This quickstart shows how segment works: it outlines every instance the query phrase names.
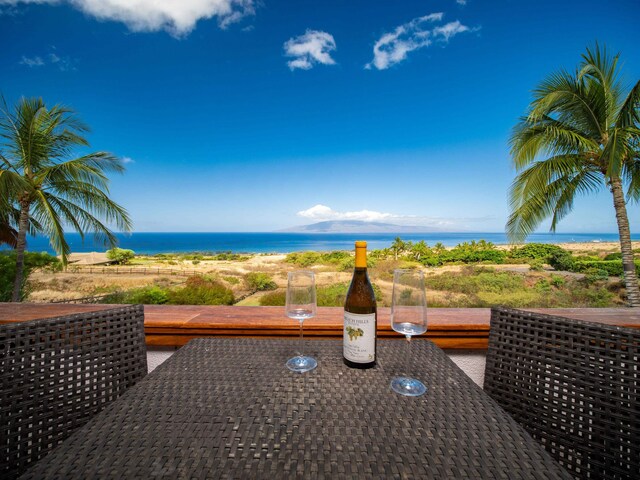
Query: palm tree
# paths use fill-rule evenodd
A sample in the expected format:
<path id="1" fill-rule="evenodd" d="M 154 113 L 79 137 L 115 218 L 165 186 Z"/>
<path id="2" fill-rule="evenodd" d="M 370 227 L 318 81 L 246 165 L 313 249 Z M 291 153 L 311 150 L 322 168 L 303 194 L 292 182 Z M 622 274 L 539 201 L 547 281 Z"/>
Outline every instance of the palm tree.
<path id="1" fill-rule="evenodd" d="M 630 306 L 640 307 L 640 291 L 634 263 L 626 202 L 640 199 L 640 80 L 625 96 L 618 69 L 619 55 L 610 56 L 596 44 L 594 49 L 587 49 L 576 72 L 572 74 L 563 70 L 549 76 L 534 92 L 534 99 L 526 116 L 515 127 L 510 139 L 511 155 L 518 174 L 511 187 L 510 194 L 511 213 L 507 223 L 507 233 L 512 241 L 522 242 L 544 219 L 551 218 L 551 231 L 555 231 L 558 222 L 571 211 L 576 195 L 593 193 L 605 186 L 611 191 L 618 227 L 627 299 Z"/>
<path id="2" fill-rule="evenodd" d="M 88 129 L 71 110 L 59 104 L 47 109 L 42 99 L 23 99 L 22 98 L 11 112 L 3 98 L 0 107 L 0 194 L 3 200 L 0 204 L 0 219 L 4 219 L 9 227 L 17 230 L 16 247 L 16 273 L 12 301 L 19 301 L 23 275 L 27 233 L 41 232 L 48 236 L 53 249 L 62 257 L 62 262 L 66 264 L 70 249 L 64 235 L 64 227 L 71 227 L 84 238 L 85 232 L 93 232 L 96 240 L 110 246 L 116 246 L 116 237 L 100 219 L 124 231 L 131 230 L 131 222 L 126 210 L 108 197 L 108 183 L 107 172 L 123 172 L 124 168 L 120 160 L 107 152 L 97 152 L 70 159 L 76 147 L 88 147 L 90 143 L 82 136 Z"/>

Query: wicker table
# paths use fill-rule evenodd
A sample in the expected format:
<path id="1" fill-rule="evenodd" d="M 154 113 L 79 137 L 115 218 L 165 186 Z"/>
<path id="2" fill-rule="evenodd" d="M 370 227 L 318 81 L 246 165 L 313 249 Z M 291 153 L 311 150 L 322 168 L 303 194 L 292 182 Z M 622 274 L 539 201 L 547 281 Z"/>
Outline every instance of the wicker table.
<path id="1" fill-rule="evenodd" d="M 389 390 L 390 377 L 400 370 L 406 354 L 404 341 L 378 340 L 378 367 L 366 371 L 352 370 L 342 364 L 341 341 L 306 341 L 307 352 L 318 358 L 318 369 L 302 375 L 289 372 L 283 365 L 298 345 L 292 340 L 224 339 L 197 339 L 188 344 L 27 472 L 23 478 L 318 478 L 572 478 L 533 439 L 451 361 L 444 352 L 427 340 L 412 341 L 414 367 L 429 390 L 423 397 L 402 397 Z"/>

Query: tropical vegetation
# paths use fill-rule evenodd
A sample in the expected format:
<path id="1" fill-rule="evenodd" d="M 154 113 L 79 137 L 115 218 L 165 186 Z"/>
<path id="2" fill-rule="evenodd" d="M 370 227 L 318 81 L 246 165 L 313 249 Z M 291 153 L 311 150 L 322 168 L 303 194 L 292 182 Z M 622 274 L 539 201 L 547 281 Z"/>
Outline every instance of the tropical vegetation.
<path id="1" fill-rule="evenodd" d="M 37 269 L 45 269 L 51 271 L 58 271 L 62 269 L 62 265 L 57 258 L 46 253 L 25 252 L 24 261 L 24 271 L 23 280 L 20 286 L 19 295 L 19 301 L 27 296 L 29 292 L 26 284 L 26 280 L 31 272 Z M 7 302 L 11 301 L 16 273 L 16 251 L 0 251 L 0 302 Z"/>
<path id="2" fill-rule="evenodd" d="M 11 301 L 19 301 L 24 278 L 26 241 L 27 233 L 48 235 L 52 248 L 61 256 L 62 263 L 66 264 L 70 249 L 63 232 L 66 226 L 83 235 L 90 231 L 96 240 L 112 247 L 116 245 L 116 238 L 108 225 L 113 225 L 123 232 L 131 230 L 131 221 L 125 209 L 109 198 L 107 172 L 124 172 L 124 166 L 121 160 L 109 153 L 100 151 L 74 157 L 76 148 L 86 149 L 90 145 L 84 136 L 88 129 L 70 108 L 58 105 L 48 108 L 41 98 L 21 98 L 12 111 L 3 99 L 0 104 L 0 225 L 3 237 L 14 243 L 16 267 Z"/>
<path id="3" fill-rule="evenodd" d="M 640 80 L 626 94 L 618 66 L 619 55 L 610 56 L 606 49 L 595 44 L 595 48 L 587 50 L 575 72 L 560 71 L 550 75 L 534 91 L 534 98 L 527 113 L 515 127 L 510 139 L 511 156 L 518 173 L 511 187 L 510 200 L 511 213 L 507 223 L 507 232 L 511 240 L 521 242 L 546 219 L 551 219 L 550 231 L 555 231 L 558 224 L 571 210 L 577 196 L 595 193 L 604 186 L 611 192 L 620 240 L 622 266 L 628 304 L 640 308 L 640 292 L 630 237 L 630 229 L 626 204 L 640 199 Z"/>
<path id="4" fill-rule="evenodd" d="M 106 253 L 107 258 L 114 264 L 119 265 L 125 265 L 131 262 L 135 257 L 135 251 L 128 249 L 116 248 L 109 249 Z"/>

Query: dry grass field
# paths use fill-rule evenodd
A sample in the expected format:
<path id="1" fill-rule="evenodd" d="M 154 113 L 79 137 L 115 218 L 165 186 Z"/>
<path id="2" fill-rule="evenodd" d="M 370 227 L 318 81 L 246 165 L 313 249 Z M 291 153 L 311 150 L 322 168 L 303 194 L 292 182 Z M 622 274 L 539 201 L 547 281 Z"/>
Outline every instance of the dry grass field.
<path id="1" fill-rule="evenodd" d="M 302 268 L 286 261 L 287 256 L 283 254 L 237 255 L 230 259 L 216 259 L 200 255 L 137 256 L 128 266 L 71 267 L 62 272 L 34 272 L 28 280 L 29 302 L 55 302 L 107 294 L 114 292 L 125 292 L 152 286 L 168 289 L 180 288 L 195 273 L 215 280 L 232 291 L 237 305 L 261 305 L 274 291 L 282 292 L 286 286 L 287 272 Z M 427 277 L 429 302 L 436 306 L 472 306 L 476 304 L 503 303 L 525 306 L 573 301 L 578 306 L 616 305 L 623 303 L 619 296 L 621 287 L 618 279 L 613 277 L 596 285 L 573 284 L 585 275 L 567 272 L 531 271 L 528 264 L 485 265 L 473 267 L 462 265 L 448 265 L 437 267 L 424 267 L 416 263 L 388 258 L 376 262 L 369 275 L 380 293 L 382 304 L 388 304 L 391 294 L 393 269 L 408 266 L 424 269 Z M 352 276 L 349 268 L 342 271 L 335 265 L 320 264 L 307 267 L 315 271 L 318 288 L 347 284 Z M 559 245 L 575 255 L 603 255 L 619 251 L 618 243 L 576 243 Z M 264 274 L 273 283 L 268 291 L 257 291 L 248 278 L 253 274 Z M 589 298 L 577 298 L 564 290 L 582 289 L 582 295 Z M 640 248 L 640 242 L 636 242 L 633 248 Z"/>

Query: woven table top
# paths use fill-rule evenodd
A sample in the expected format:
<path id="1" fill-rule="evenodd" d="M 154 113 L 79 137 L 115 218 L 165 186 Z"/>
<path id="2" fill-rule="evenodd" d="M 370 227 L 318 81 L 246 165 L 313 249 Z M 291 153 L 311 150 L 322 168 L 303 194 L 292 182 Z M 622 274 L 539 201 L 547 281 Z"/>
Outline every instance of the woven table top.
<path id="1" fill-rule="evenodd" d="M 378 340 L 378 366 L 368 370 L 353 370 L 342 364 L 342 343 L 334 340 L 306 341 L 306 352 L 318 360 L 318 369 L 301 375 L 288 371 L 283 363 L 296 352 L 298 344 L 291 340 L 237 339 L 197 339 L 189 343 L 27 472 L 23 478 L 330 478 L 572 478 L 510 417 L 429 340 L 415 339 L 411 342 L 412 364 L 409 369 L 429 387 L 423 397 L 403 397 L 389 390 L 390 378 L 404 369 L 407 349 L 404 341 Z"/>

